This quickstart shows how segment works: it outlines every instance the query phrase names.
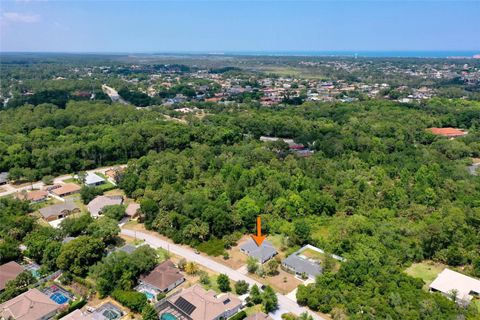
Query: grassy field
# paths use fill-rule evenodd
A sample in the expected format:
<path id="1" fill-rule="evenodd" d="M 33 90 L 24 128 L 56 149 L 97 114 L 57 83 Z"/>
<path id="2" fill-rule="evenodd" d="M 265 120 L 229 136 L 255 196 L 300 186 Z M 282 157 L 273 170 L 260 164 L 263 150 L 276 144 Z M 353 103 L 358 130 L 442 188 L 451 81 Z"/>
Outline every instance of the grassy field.
<path id="1" fill-rule="evenodd" d="M 72 183 L 79 184 L 78 180 L 72 177 L 70 178 L 66 178 L 68 179 L 62 180 L 62 181 L 66 183 Z"/>
<path id="2" fill-rule="evenodd" d="M 446 266 L 439 263 L 435 263 L 431 261 L 425 261 L 420 263 L 415 263 L 405 270 L 406 273 L 411 276 L 417 278 L 421 278 L 425 283 L 425 288 L 428 288 L 429 285 Z"/>

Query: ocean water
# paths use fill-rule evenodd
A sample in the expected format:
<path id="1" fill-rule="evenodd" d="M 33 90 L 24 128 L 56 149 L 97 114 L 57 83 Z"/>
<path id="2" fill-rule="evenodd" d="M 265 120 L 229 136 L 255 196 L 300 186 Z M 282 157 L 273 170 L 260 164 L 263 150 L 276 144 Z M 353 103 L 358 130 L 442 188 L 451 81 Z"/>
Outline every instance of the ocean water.
<path id="1" fill-rule="evenodd" d="M 472 57 L 480 54 L 480 49 L 476 51 L 249 51 L 227 52 L 212 52 L 209 54 L 239 55 L 264 56 L 324 56 L 363 57 L 390 57 L 433 58 L 464 57 Z"/>

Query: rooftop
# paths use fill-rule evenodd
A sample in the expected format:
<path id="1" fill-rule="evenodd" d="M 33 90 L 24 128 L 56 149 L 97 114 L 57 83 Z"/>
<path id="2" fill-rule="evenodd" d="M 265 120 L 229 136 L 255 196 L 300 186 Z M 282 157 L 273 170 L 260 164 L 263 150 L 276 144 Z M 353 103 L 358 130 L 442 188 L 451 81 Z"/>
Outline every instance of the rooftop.
<path id="1" fill-rule="evenodd" d="M 264 240 L 260 246 L 257 245 L 253 239 L 249 238 L 247 241 L 240 246 L 240 249 L 245 252 L 250 256 L 256 258 L 262 262 L 266 261 L 278 253 L 273 246 L 268 240 Z"/>
<path id="2" fill-rule="evenodd" d="M 53 189 L 51 192 L 58 196 L 61 196 L 77 192 L 81 189 L 81 187 L 73 183 L 68 183 L 58 188 Z"/>
<path id="3" fill-rule="evenodd" d="M 39 211 L 44 218 L 47 218 L 51 216 L 57 216 L 61 214 L 65 211 L 72 211 L 76 209 L 78 209 L 77 205 L 72 202 L 64 202 L 66 203 L 61 203 L 49 206 L 39 209 Z"/>
<path id="4" fill-rule="evenodd" d="M 435 135 L 438 135 L 448 137 L 452 137 L 463 136 L 467 134 L 467 132 L 463 131 L 464 130 L 448 127 L 446 128 L 431 128 L 428 130 Z"/>
<path id="5" fill-rule="evenodd" d="M 216 319 L 227 311 L 237 308 L 241 305 L 242 301 L 232 294 L 228 293 L 217 296 L 215 292 L 211 290 L 207 291 L 197 284 L 183 290 L 178 294 L 170 297 L 168 300 L 172 304 L 186 314 L 193 320 L 211 320 Z"/>
<path id="6" fill-rule="evenodd" d="M 14 261 L 11 261 L 0 266 L 0 291 L 4 289 L 5 289 L 6 283 L 11 280 L 15 279 L 18 275 L 24 271 L 24 269 L 21 265 Z"/>
<path id="7" fill-rule="evenodd" d="M 123 197 L 119 196 L 98 196 L 88 203 L 87 207 L 92 216 L 98 216 L 100 215 L 103 208 L 107 206 L 114 205 L 119 205 L 123 203 Z"/>
<path id="8" fill-rule="evenodd" d="M 473 278 L 451 270 L 446 268 L 444 269 L 430 285 L 430 289 L 436 290 L 448 295 L 452 293 L 452 290 L 456 290 L 457 294 L 457 298 L 461 299 L 468 302 L 473 298 L 472 294 L 480 295 L 480 280 Z"/>
<path id="9" fill-rule="evenodd" d="M 47 296 L 35 288 L 7 301 L 0 305 L 0 318 L 5 319 L 28 320 L 47 319 L 49 315 L 56 313 L 60 308 L 62 306 L 54 302 Z"/>
<path id="10" fill-rule="evenodd" d="M 304 273 L 311 277 L 314 277 L 322 273 L 322 267 L 317 263 L 308 259 L 305 259 L 296 253 L 292 254 L 282 261 L 282 263 L 293 269 L 297 273 L 301 274 Z"/>
<path id="11" fill-rule="evenodd" d="M 101 177 L 94 173 L 90 173 L 88 171 L 85 177 L 85 184 L 89 185 L 93 185 L 98 184 L 105 182 L 105 179 Z"/>
<path id="12" fill-rule="evenodd" d="M 245 318 L 244 320 L 272 320 L 272 318 L 268 315 L 262 312 L 258 312 L 256 313 L 251 315 Z"/>
<path id="13" fill-rule="evenodd" d="M 168 260 L 160 264 L 148 274 L 140 277 L 140 280 L 145 283 L 162 291 L 163 291 L 170 287 L 171 285 L 184 278 L 184 277 L 180 272 L 175 266 L 172 261 Z"/>

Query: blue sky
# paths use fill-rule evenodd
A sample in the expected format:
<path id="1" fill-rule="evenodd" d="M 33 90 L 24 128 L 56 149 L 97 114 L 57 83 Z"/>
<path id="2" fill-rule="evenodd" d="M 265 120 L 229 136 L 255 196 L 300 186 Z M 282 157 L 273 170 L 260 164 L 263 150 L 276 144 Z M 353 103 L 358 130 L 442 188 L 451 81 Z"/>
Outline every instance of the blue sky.
<path id="1" fill-rule="evenodd" d="M 363 1 L 359 0 L 341 1 L 312 0 L 308 1 L 202 1 L 141 1 L 101 1 L 85 0 L 81 1 L 15 0 L 0 0 L 0 51 L 114 52 L 173 52 L 184 51 L 195 52 L 264 51 L 378 51 L 480 50 L 480 0 L 462 1 L 395 1 L 391 0 Z"/>

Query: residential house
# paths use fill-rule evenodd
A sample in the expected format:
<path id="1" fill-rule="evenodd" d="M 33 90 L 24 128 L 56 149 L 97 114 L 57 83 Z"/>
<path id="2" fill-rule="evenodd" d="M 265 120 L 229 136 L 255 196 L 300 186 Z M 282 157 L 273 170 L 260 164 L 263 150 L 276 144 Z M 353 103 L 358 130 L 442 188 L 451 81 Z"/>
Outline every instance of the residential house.
<path id="1" fill-rule="evenodd" d="M 36 288 L 33 288 L 24 293 L 1 304 L 0 305 L 0 319 L 30 320 L 45 320 L 53 318 L 55 316 L 62 306 L 56 303 Z"/>
<path id="2" fill-rule="evenodd" d="M 0 292 L 4 290 L 7 282 L 15 279 L 18 275 L 24 271 L 24 269 L 21 265 L 14 261 L 11 261 L 0 266 Z"/>
<path id="3" fill-rule="evenodd" d="M 123 197 L 121 196 L 98 196 L 89 202 L 87 206 L 88 210 L 92 216 L 92 217 L 97 218 L 102 214 L 102 211 L 104 207 L 114 205 L 119 205 L 123 204 Z"/>
<path id="4" fill-rule="evenodd" d="M 52 194 L 57 196 L 59 197 L 63 197 L 74 194 L 80 191 L 81 187 L 76 184 L 72 183 L 67 183 L 58 188 L 53 189 L 51 192 Z"/>
<path id="5" fill-rule="evenodd" d="M 35 190 L 30 192 L 24 191 L 20 192 L 16 194 L 16 196 L 19 200 L 28 201 L 32 203 L 38 203 L 47 200 L 48 196 L 48 192 L 43 190 Z"/>
<path id="6" fill-rule="evenodd" d="M 182 273 L 177 269 L 172 261 L 166 260 L 153 269 L 152 271 L 145 275 L 142 275 L 139 279 L 139 286 L 137 286 L 137 290 L 143 292 L 147 292 L 155 295 L 156 297 L 158 293 L 166 293 L 172 290 L 179 285 L 184 282 L 185 279 Z"/>
<path id="7" fill-rule="evenodd" d="M 77 205 L 72 202 L 64 202 L 66 203 L 62 203 L 49 206 L 39 209 L 40 214 L 42 215 L 43 219 L 49 222 L 52 221 L 63 218 L 73 213 L 80 212 L 80 210 L 77 206 Z"/>
<path id="8" fill-rule="evenodd" d="M 300 277 L 306 276 L 314 280 L 316 276 L 322 273 L 322 268 L 318 262 L 311 259 L 307 259 L 307 258 L 300 255 L 297 251 L 286 258 L 282 262 L 282 266 L 296 275 Z"/>
<path id="9" fill-rule="evenodd" d="M 262 312 L 257 312 L 245 318 L 244 320 L 273 320 L 270 316 Z"/>
<path id="10" fill-rule="evenodd" d="M 248 256 L 256 258 L 262 264 L 274 257 L 277 253 L 276 249 L 273 246 L 268 240 L 264 240 L 259 247 L 253 239 L 249 238 L 247 241 L 240 246 L 240 251 L 248 255 Z"/>
<path id="11" fill-rule="evenodd" d="M 1 172 L 0 175 L 0 185 L 4 185 L 8 183 L 8 172 Z"/>
<path id="12" fill-rule="evenodd" d="M 431 292 L 440 292 L 447 297 L 454 300 L 460 305 L 467 306 L 474 297 L 480 297 L 480 280 L 459 273 L 446 268 L 444 269 L 430 285 L 429 288 Z"/>
<path id="13" fill-rule="evenodd" d="M 140 212 L 140 204 L 132 202 L 132 203 L 129 204 L 126 209 L 126 215 L 131 218 L 135 218 Z"/>
<path id="14" fill-rule="evenodd" d="M 105 183 L 105 179 L 101 177 L 94 173 L 87 172 L 85 178 L 85 185 L 90 186 L 97 186 Z"/>
<path id="15" fill-rule="evenodd" d="M 226 319 L 237 313 L 240 309 L 242 305 L 241 300 L 231 293 L 217 294 L 212 290 L 207 291 L 197 284 L 185 289 L 180 292 L 171 296 L 158 306 L 158 310 L 161 317 L 165 315 L 172 315 L 179 320 L 213 320 Z"/>
<path id="16" fill-rule="evenodd" d="M 469 133 L 463 130 L 449 127 L 446 128 L 429 128 L 428 130 L 435 135 L 452 138 L 464 136 L 468 134 Z"/>
<path id="17" fill-rule="evenodd" d="M 125 168 L 120 167 L 116 167 L 105 171 L 105 175 L 111 179 L 111 180 L 115 182 L 118 181 L 118 180 L 120 176 L 125 170 Z"/>

